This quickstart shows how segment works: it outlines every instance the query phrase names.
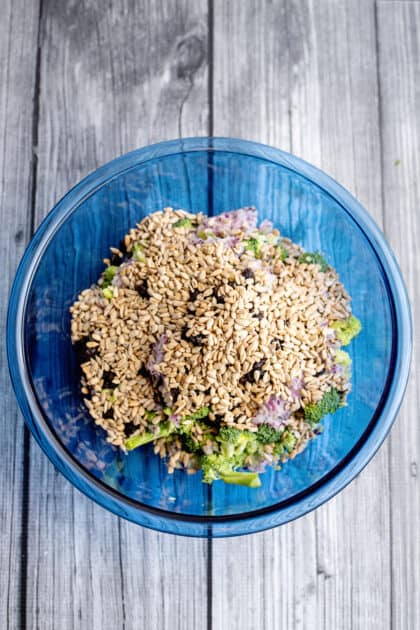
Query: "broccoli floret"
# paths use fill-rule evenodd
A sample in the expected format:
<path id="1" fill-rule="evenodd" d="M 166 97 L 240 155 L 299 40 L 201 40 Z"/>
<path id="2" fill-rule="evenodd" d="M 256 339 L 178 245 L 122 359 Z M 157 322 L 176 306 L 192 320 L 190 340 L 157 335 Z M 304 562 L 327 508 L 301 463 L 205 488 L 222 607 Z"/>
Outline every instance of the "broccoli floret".
<path id="1" fill-rule="evenodd" d="M 109 265 L 105 270 L 103 274 L 102 289 L 104 289 L 110 285 L 111 284 L 114 277 L 118 270 L 118 266 Z"/>
<path id="2" fill-rule="evenodd" d="M 201 457 L 201 465 L 203 472 L 203 482 L 210 483 L 217 479 L 221 479 L 226 483 L 230 483 L 255 487 L 260 486 L 260 481 L 257 473 L 244 472 L 237 469 L 244 467 L 246 458 L 250 455 L 254 454 L 260 447 L 254 434 L 248 431 L 243 431 L 230 427 L 223 427 L 216 438 L 219 445 L 219 452 Z"/>
<path id="3" fill-rule="evenodd" d="M 202 419 L 208 416 L 210 412 L 210 411 L 209 407 L 205 406 L 203 406 L 196 411 L 188 415 L 183 418 L 183 423 L 184 421 L 189 422 L 191 422 Z"/>
<path id="4" fill-rule="evenodd" d="M 186 227 L 187 228 L 191 228 L 192 226 L 192 221 L 189 217 L 184 217 L 172 224 L 172 228 L 182 228 Z"/>
<path id="5" fill-rule="evenodd" d="M 289 255 L 287 250 L 284 245 L 280 243 L 277 247 L 278 247 L 280 256 L 280 260 L 283 262 L 287 259 Z"/>
<path id="6" fill-rule="evenodd" d="M 146 259 L 144 253 L 144 245 L 140 243 L 137 243 L 133 245 L 132 250 L 132 256 L 136 261 L 141 262 L 145 262 Z"/>
<path id="7" fill-rule="evenodd" d="M 261 448 L 256 438 L 256 434 L 245 430 L 244 431 L 232 429 L 227 434 L 227 439 L 223 436 L 226 435 L 222 430 L 219 434 L 217 440 L 219 443 L 220 452 L 227 458 L 233 462 L 236 467 L 243 467 L 246 456 L 254 454 Z"/>
<path id="8" fill-rule="evenodd" d="M 254 488 L 259 487 L 261 484 L 258 473 L 238 471 L 233 468 L 232 463 L 221 454 L 211 454 L 213 455 L 204 456 L 201 461 L 201 466 L 203 474 L 203 481 L 210 484 L 215 480 L 220 479 L 227 483 L 242 485 Z"/>
<path id="9" fill-rule="evenodd" d="M 107 287 L 103 289 L 103 294 L 105 298 L 111 300 L 113 297 L 113 290 L 111 287 Z"/>
<path id="10" fill-rule="evenodd" d="M 203 422 L 187 420 L 183 419 L 180 424 L 178 430 L 183 442 L 185 449 L 190 452 L 196 452 L 201 451 L 205 443 L 209 440 L 214 440 L 214 433 L 211 427 Z M 198 426 L 202 429 L 199 435 L 196 432 L 192 433 L 192 429 Z"/>
<path id="11" fill-rule="evenodd" d="M 190 434 L 182 434 L 181 438 L 182 440 L 183 446 L 186 451 L 190 453 L 196 453 L 200 451 L 201 451 L 201 440 L 199 441 L 196 439 Z"/>
<path id="12" fill-rule="evenodd" d="M 353 315 L 348 318 L 343 320 L 337 320 L 333 322 L 330 326 L 334 329 L 337 337 L 341 344 L 345 346 L 349 344 L 352 340 L 355 337 L 359 334 L 362 328 L 360 320 Z"/>
<path id="13" fill-rule="evenodd" d="M 352 361 L 350 355 L 346 352 L 340 349 L 336 349 L 334 357 L 335 363 L 345 368 L 349 368 L 351 365 Z"/>
<path id="14" fill-rule="evenodd" d="M 128 438 L 125 442 L 125 448 L 129 451 L 163 437 L 167 437 L 174 432 L 175 427 L 168 422 L 163 424 L 159 426 L 159 432 L 155 434 L 151 432 L 147 432 L 134 435 Z"/>
<path id="15" fill-rule="evenodd" d="M 256 435 L 256 439 L 262 444 L 268 444 L 275 443 L 281 439 L 283 432 L 278 431 L 270 425 L 266 423 L 259 425 Z"/>
<path id="16" fill-rule="evenodd" d="M 281 442 L 282 445 L 287 452 L 290 453 L 293 451 L 296 446 L 297 442 L 297 437 L 291 431 L 287 430 L 285 430 L 282 435 Z"/>
<path id="17" fill-rule="evenodd" d="M 257 235 L 244 240 L 245 249 L 252 252 L 256 258 L 261 258 L 262 248 L 263 244 L 278 245 L 278 236 L 273 234 L 269 234 L 259 233 Z M 286 256 L 287 258 L 287 251 Z"/>
<path id="18" fill-rule="evenodd" d="M 334 360 L 336 365 L 341 367 L 344 375 L 350 378 L 351 372 L 351 367 L 352 361 L 350 355 L 346 352 L 340 349 L 335 350 Z"/>
<path id="19" fill-rule="evenodd" d="M 240 430 L 233 427 L 228 427 L 226 426 L 221 428 L 219 433 L 219 437 L 222 441 L 234 444 L 237 442 L 241 434 Z"/>
<path id="20" fill-rule="evenodd" d="M 337 389 L 333 388 L 332 389 L 324 393 L 321 400 L 317 403 L 307 405 L 304 409 L 304 415 L 307 422 L 312 426 L 317 425 L 325 415 L 335 413 L 341 404 L 341 396 Z"/>
<path id="21" fill-rule="evenodd" d="M 306 252 L 299 257 L 298 261 L 299 263 L 314 264 L 318 264 L 322 272 L 326 271 L 328 267 L 328 264 L 323 256 L 319 252 L 315 252 L 311 253 L 310 252 Z"/>
<path id="22" fill-rule="evenodd" d="M 257 259 L 260 256 L 261 250 L 261 242 L 258 238 L 254 237 L 250 237 L 249 239 L 246 239 L 242 242 L 244 242 L 246 251 L 251 251 Z"/>

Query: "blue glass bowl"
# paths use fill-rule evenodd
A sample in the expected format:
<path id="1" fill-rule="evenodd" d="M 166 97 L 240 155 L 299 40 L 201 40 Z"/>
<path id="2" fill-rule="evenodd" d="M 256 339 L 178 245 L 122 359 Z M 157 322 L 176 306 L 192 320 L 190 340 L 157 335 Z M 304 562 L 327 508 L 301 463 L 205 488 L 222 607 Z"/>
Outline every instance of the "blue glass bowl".
<path id="1" fill-rule="evenodd" d="M 297 158 L 270 147 L 234 139 L 194 138 L 155 145 L 130 153 L 102 167 L 82 181 L 57 204 L 38 229 L 20 264 L 11 294 L 7 330 L 9 366 L 17 398 L 32 433 L 49 458 L 76 487 L 109 510 L 139 524 L 167 532 L 197 536 L 229 536 L 259 531 L 294 519 L 323 503 L 349 483 L 373 456 L 387 434 L 397 414 L 407 382 L 411 350 L 411 329 L 409 303 L 398 266 L 381 232 L 356 200 L 328 176 Z M 278 471 L 271 470 L 262 476 L 262 488 L 251 489 L 215 482 L 211 488 L 201 482 L 201 474 L 190 476 L 179 470 L 169 476 L 165 464 L 147 447 L 133 451 L 127 456 L 105 442 L 104 432 L 92 423 L 82 402 L 78 382 L 78 371 L 70 340 L 69 307 L 79 292 L 98 278 L 110 245 L 117 244 L 129 228 L 149 213 L 167 206 L 214 214 L 246 205 L 256 205 L 261 218 L 271 219 L 281 232 L 309 250 L 320 250 L 338 271 L 353 300 L 353 310 L 363 322 L 363 331 L 350 347 L 353 363 L 353 389 L 346 407 L 324 422 L 325 430 L 305 451 Z"/>

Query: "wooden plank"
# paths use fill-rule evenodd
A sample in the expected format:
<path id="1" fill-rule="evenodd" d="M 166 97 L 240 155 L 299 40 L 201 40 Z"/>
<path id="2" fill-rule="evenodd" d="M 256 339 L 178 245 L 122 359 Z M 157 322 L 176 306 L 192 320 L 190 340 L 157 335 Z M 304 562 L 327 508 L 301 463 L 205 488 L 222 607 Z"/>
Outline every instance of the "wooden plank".
<path id="1" fill-rule="evenodd" d="M 420 317 L 420 302 L 418 242 L 420 231 L 420 188 L 418 177 L 420 166 L 420 6 L 418 2 L 378 2 L 377 9 L 379 65 L 382 123 L 384 201 L 386 233 L 398 258 L 410 295 L 414 326 Z M 420 540 L 418 529 L 420 518 L 420 431 L 418 419 L 419 401 L 420 341 L 415 332 L 412 373 L 404 405 L 391 435 L 390 446 L 391 518 L 392 536 L 392 627 L 399 630 L 420 627 Z"/>
<path id="2" fill-rule="evenodd" d="M 129 0 L 121 2 L 44 3 L 40 81 L 39 158 L 36 203 L 36 224 L 68 188 L 100 164 L 119 154 L 150 142 L 193 133 L 205 134 L 207 130 L 207 39 L 206 34 L 207 4 L 202 0 L 192 5 L 185 0 L 135 2 Z M 54 469 L 37 447 L 31 447 L 27 614 L 28 627 L 46 630 L 141 628 L 193 629 L 205 626 L 207 613 L 206 572 L 206 541 L 167 536 L 140 528 L 118 519 L 92 503 L 76 491 Z"/>
<path id="3" fill-rule="evenodd" d="M 9 292 L 17 265 L 30 234 L 31 217 L 32 167 L 32 128 L 39 4 L 36 0 L 27 6 L 24 0 L 6 0 L 2 3 L 0 27 L 0 220 L 2 227 L 0 238 L 3 282 L 0 291 L 0 319 L 2 330 L 5 323 Z M 0 628 L 18 628 L 22 618 L 20 591 L 22 583 L 22 562 L 25 547 L 22 543 L 23 513 L 26 508 L 26 496 L 23 492 L 24 480 L 24 421 L 18 412 L 7 369 L 6 351 L 4 341 L 0 345 L 0 422 L 2 438 L 0 444 L 0 477 L 2 481 L 2 491 L 0 497 Z"/>
<path id="4" fill-rule="evenodd" d="M 381 218 L 380 152 L 375 43 L 374 3 L 348 2 L 254 2 L 246 4 L 215 1 L 215 96 L 214 117 L 216 134 L 240 136 L 274 144 L 290 150 L 329 172 L 357 195 L 379 222 Z M 359 478 L 340 495 L 316 512 L 282 528 L 243 540 L 213 542 L 213 585 L 214 625 L 218 628 L 285 627 L 322 628 L 385 628 L 390 626 L 390 592 L 388 455 L 385 447 Z"/>
<path id="5" fill-rule="evenodd" d="M 304 84 L 309 86 L 308 93 L 298 79 L 292 89 L 292 130 L 297 129 L 300 142 L 293 138 L 293 148 L 296 153 L 320 166 L 356 195 L 380 225 L 382 210 L 380 167 L 380 154 L 374 7 L 373 3 L 353 2 L 320 2 L 309 11 L 306 26 L 312 42 L 303 65 L 308 69 Z M 388 453 L 386 445 L 358 479 L 332 501 L 316 512 L 318 580 L 317 587 L 318 627 L 373 628 L 390 626 L 390 557 Z M 295 13 L 295 23 L 305 24 L 305 7 L 300 4 L 301 12 Z M 303 30 L 302 26 L 290 39 L 298 43 Z M 310 132 L 317 127 L 315 143 Z M 314 82 L 318 87 L 314 96 Z"/>

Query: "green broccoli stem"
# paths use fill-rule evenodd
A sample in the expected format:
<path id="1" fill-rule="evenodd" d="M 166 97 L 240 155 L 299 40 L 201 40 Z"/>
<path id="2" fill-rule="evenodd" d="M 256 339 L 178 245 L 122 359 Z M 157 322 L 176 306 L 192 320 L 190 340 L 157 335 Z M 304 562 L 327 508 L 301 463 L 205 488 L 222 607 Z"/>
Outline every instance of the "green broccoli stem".
<path id="1" fill-rule="evenodd" d="M 220 473 L 220 479 L 226 483 L 239 485 L 246 486 L 252 488 L 256 488 L 261 486 L 261 482 L 258 473 L 254 472 L 244 472 L 235 471 L 221 475 Z"/>
<path id="2" fill-rule="evenodd" d="M 169 436 L 175 429 L 174 425 L 164 424 L 166 425 L 159 427 L 160 431 L 156 434 L 149 432 L 134 435 L 128 438 L 125 442 L 125 446 L 128 451 L 130 451 L 154 441 L 160 438 Z"/>

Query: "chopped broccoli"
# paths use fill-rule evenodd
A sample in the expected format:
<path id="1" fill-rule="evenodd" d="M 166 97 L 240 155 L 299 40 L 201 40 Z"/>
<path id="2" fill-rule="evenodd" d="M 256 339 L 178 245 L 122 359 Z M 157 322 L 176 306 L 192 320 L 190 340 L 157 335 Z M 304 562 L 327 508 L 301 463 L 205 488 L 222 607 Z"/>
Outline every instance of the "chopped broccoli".
<path id="1" fill-rule="evenodd" d="M 109 402 L 114 403 L 116 399 L 115 400 L 115 396 L 114 389 L 108 388 L 104 388 L 102 391 L 105 393 Z"/>
<path id="2" fill-rule="evenodd" d="M 257 237 L 258 240 L 262 243 L 266 243 L 271 245 L 276 246 L 279 244 L 279 236 L 277 232 L 277 234 L 260 232 Z"/>
<path id="3" fill-rule="evenodd" d="M 147 444 L 156 440 L 163 437 L 167 437 L 174 432 L 175 427 L 168 422 L 163 424 L 159 426 L 159 432 L 155 434 L 151 432 L 147 432 L 134 435 L 129 437 L 125 442 L 125 446 L 128 451 L 133 450 L 138 447 Z"/>
<path id="4" fill-rule="evenodd" d="M 146 259 L 144 254 L 144 250 L 145 246 L 143 244 L 139 243 L 135 243 L 132 248 L 132 256 L 136 261 L 141 262 L 145 262 Z"/>
<path id="5" fill-rule="evenodd" d="M 220 479 L 227 483 L 242 485 L 254 488 L 258 487 L 262 484 L 257 473 L 251 472 L 246 472 L 234 470 L 233 464 L 221 454 L 213 454 L 202 457 L 201 466 L 203 474 L 203 481 L 210 484 L 215 480 Z"/>
<path id="6" fill-rule="evenodd" d="M 298 261 L 299 263 L 314 264 L 318 264 L 322 272 L 326 271 L 328 267 L 328 264 L 323 256 L 319 252 L 315 252 L 311 253 L 310 252 L 306 252 L 299 257 Z"/>
<path id="7" fill-rule="evenodd" d="M 257 488 L 261 486 L 261 481 L 257 472 L 235 471 L 234 472 L 226 473 L 220 476 L 221 480 L 225 483 L 246 486 L 252 488 Z"/>
<path id="8" fill-rule="evenodd" d="M 196 439 L 190 434 L 182 434 L 182 436 L 181 436 L 184 449 L 188 452 L 191 453 L 195 453 L 201 451 L 201 442 Z"/>
<path id="9" fill-rule="evenodd" d="M 341 344 L 345 346 L 349 344 L 352 340 L 355 337 L 359 334 L 362 328 L 360 320 L 353 315 L 352 315 L 346 319 L 333 321 L 330 326 L 334 329 L 337 337 Z"/>
<path id="10" fill-rule="evenodd" d="M 256 435 L 256 439 L 262 444 L 269 444 L 278 442 L 282 437 L 282 432 L 280 432 L 273 427 L 267 423 L 259 425 Z"/>
<path id="11" fill-rule="evenodd" d="M 111 287 L 107 287 L 103 289 L 103 294 L 105 298 L 111 300 L 113 297 L 113 290 Z"/>
<path id="12" fill-rule="evenodd" d="M 118 266 L 109 265 L 105 270 L 103 274 L 102 290 L 106 288 L 111 284 L 114 277 L 118 270 Z"/>
<path id="13" fill-rule="evenodd" d="M 208 440 L 214 441 L 214 432 L 211 427 L 204 423 L 196 422 L 193 424 L 189 422 L 185 422 L 180 424 L 178 431 L 179 431 L 184 446 L 187 451 L 195 453 L 201 451 L 203 447 Z M 201 434 L 192 433 L 191 429 L 199 425 L 201 429 Z"/>
<path id="14" fill-rule="evenodd" d="M 346 352 L 338 348 L 335 352 L 335 362 L 339 365 L 340 365 L 344 367 L 350 367 L 352 362 L 350 355 Z"/>
<path id="15" fill-rule="evenodd" d="M 185 217 L 180 219 L 172 224 L 172 228 L 182 228 L 186 227 L 187 228 L 191 228 L 192 226 L 192 221 L 189 217 Z"/>
<path id="16" fill-rule="evenodd" d="M 205 406 L 203 406 L 196 411 L 186 416 L 183 420 L 190 422 L 190 421 L 194 421 L 202 419 L 208 416 L 210 412 L 210 411 L 209 407 Z"/>
<path id="17" fill-rule="evenodd" d="M 297 438 L 294 433 L 288 430 L 285 430 L 282 435 L 281 442 L 282 445 L 288 453 L 291 453 L 295 447 L 297 443 Z"/>
<path id="18" fill-rule="evenodd" d="M 339 392 L 334 387 L 332 389 L 324 393 L 321 400 L 317 403 L 307 405 L 304 409 L 305 420 L 312 426 L 317 425 L 325 415 L 335 413 L 341 404 L 341 397 Z"/>
<path id="19" fill-rule="evenodd" d="M 261 247 L 262 243 L 261 239 L 260 239 L 256 237 L 251 237 L 248 239 L 246 239 L 242 242 L 246 245 L 245 246 L 246 251 L 249 251 L 253 253 L 256 258 L 259 258 L 261 254 Z"/>
<path id="20" fill-rule="evenodd" d="M 154 419 L 156 415 L 156 413 L 155 411 L 145 410 L 145 416 L 148 421 L 150 421 Z"/>
<path id="21" fill-rule="evenodd" d="M 216 234 L 212 231 L 207 231 L 207 232 L 203 230 L 199 230 L 197 233 L 198 238 L 205 240 L 208 238 L 216 238 Z"/>
<path id="22" fill-rule="evenodd" d="M 350 369 L 352 362 L 350 355 L 346 352 L 338 348 L 335 352 L 334 359 L 336 364 L 342 367 L 346 372 L 350 372 Z"/>
<path id="23" fill-rule="evenodd" d="M 237 470 L 245 466 L 245 461 L 248 456 L 257 452 L 260 446 L 256 439 L 255 434 L 245 430 L 241 431 L 232 427 L 224 427 L 220 430 L 217 440 L 219 444 L 219 452 L 203 456 L 201 460 L 201 464 L 203 471 L 203 482 L 210 483 L 217 479 L 221 479 L 226 483 L 231 483 L 253 487 L 260 487 L 260 481 L 257 473 Z"/>
<path id="24" fill-rule="evenodd" d="M 240 436 L 241 432 L 240 430 L 233 427 L 230 427 L 226 426 L 221 428 L 219 433 L 219 437 L 223 442 L 227 442 L 233 444 L 235 444 L 238 440 Z"/>
<path id="25" fill-rule="evenodd" d="M 262 250 L 262 245 L 266 244 L 278 246 L 278 235 L 259 233 L 255 236 L 249 237 L 248 239 L 244 239 L 245 249 L 253 253 L 256 258 L 261 258 Z M 279 247 L 282 248 L 281 244 Z M 286 256 L 287 258 L 287 251 Z"/>
<path id="26" fill-rule="evenodd" d="M 289 255 L 287 250 L 284 245 L 280 243 L 277 247 L 278 247 L 280 254 L 280 260 L 283 262 L 287 259 Z"/>

